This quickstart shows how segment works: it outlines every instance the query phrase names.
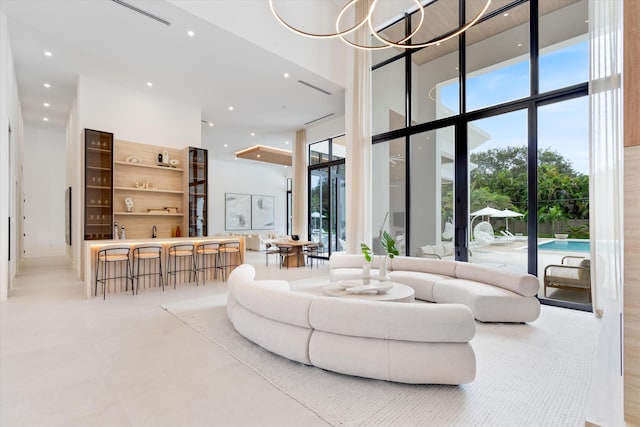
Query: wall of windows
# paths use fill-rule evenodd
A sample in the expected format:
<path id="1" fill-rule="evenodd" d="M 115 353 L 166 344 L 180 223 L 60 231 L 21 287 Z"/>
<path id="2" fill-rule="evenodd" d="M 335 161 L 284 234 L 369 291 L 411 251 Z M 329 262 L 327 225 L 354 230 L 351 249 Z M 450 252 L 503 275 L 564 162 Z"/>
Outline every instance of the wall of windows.
<path id="1" fill-rule="evenodd" d="M 463 34 L 437 45 L 417 50 L 388 50 L 373 53 L 373 204 L 373 226 L 374 246 L 381 226 L 403 242 L 404 253 L 412 256 L 423 254 L 438 245 L 452 248 L 450 258 L 538 274 L 541 280 L 540 297 L 544 299 L 543 271 L 547 265 L 562 262 L 560 255 L 539 248 L 540 243 L 555 239 L 554 234 L 567 234 L 570 239 L 588 240 L 588 167 L 584 162 L 588 153 L 587 79 L 588 75 L 588 0 L 495 0 L 479 22 Z M 445 34 L 475 16 L 486 2 L 478 0 L 439 0 L 425 6 L 425 27 L 412 37 L 412 43 L 424 42 Z M 418 18 L 417 14 L 408 14 L 381 32 L 390 39 L 399 39 L 410 33 Z M 571 293 L 548 290 L 548 303 L 587 309 L 589 301 Z M 550 233 L 552 225 L 560 223 L 566 233 Z M 493 209 L 493 215 L 482 215 L 484 207 Z M 548 189 L 555 182 L 555 196 Z M 481 223 L 478 234 L 473 231 Z M 568 203 L 569 198 L 581 200 Z"/>

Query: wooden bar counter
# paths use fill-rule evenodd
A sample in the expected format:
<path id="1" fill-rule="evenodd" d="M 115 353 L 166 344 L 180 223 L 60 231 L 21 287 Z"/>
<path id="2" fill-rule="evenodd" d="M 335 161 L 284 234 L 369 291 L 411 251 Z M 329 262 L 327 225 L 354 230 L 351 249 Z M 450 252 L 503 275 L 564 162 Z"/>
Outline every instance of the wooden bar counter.
<path id="1" fill-rule="evenodd" d="M 245 238 L 242 236 L 207 236 L 205 237 L 156 238 L 137 239 L 115 240 L 93 240 L 84 242 L 82 277 L 85 283 L 87 299 L 93 297 L 94 293 L 96 269 L 96 262 L 97 252 L 102 249 L 117 247 L 127 247 L 131 248 L 131 254 L 136 246 L 153 244 L 162 246 L 162 266 L 165 282 L 165 286 L 167 286 L 166 264 L 168 247 L 177 243 L 194 243 L 196 246 L 201 243 L 208 242 L 240 242 L 240 249 L 241 259 L 245 260 Z M 106 289 L 106 293 L 124 292 L 126 287 L 125 280 L 118 279 L 110 281 Z M 145 276 L 140 279 L 140 288 L 158 287 L 161 286 L 159 277 Z M 188 274 L 184 275 L 182 282 L 189 281 Z M 179 285 L 181 282 L 180 274 L 177 279 Z M 101 287 L 99 285 L 98 294 L 102 292 Z M 212 271 L 207 277 L 212 276 Z M 132 257 L 130 262 L 134 263 Z"/>

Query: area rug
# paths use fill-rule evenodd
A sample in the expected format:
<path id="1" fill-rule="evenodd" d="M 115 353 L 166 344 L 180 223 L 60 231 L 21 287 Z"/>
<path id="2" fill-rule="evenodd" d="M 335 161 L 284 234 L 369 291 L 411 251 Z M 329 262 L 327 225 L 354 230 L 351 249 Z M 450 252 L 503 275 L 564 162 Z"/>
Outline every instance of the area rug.
<path id="1" fill-rule="evenodd" d="M 543 306 L 540 318 L 530 324 L 488 324 L 476 322 L 476 335 L 471 342 L 477 357 L 477 375 L 474 382 L 462 386 L 408 385 L 342 375 L 290 361 L 265 350 L 247 340 L 237 333 L 227 318 L 224 297 L 203 298 L 169 305 L 163 307 L 178 319 L 229 353 L 277 388 L 309 409 L 331 425 L 358 426 L 584 426 L 587 398 L 593 359 L 600 323 L 592 314 L 553 307 Z"/>

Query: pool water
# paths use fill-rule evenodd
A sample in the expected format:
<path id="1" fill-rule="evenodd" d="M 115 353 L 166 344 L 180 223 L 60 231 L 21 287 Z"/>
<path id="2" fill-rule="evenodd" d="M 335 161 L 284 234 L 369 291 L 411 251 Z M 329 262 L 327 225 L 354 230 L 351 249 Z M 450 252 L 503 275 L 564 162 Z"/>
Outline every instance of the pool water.
<path id="1" fill-rule="evenodd" d="M 563 251 L 565 252 L 569 251 L 574 252 L 583 252 L 590 253 L 590 242 L 587 240 L 580 241 L 578 240 L 554 240 L 548 242 L 540 243 L 538 246 L 539 250 Z"/>

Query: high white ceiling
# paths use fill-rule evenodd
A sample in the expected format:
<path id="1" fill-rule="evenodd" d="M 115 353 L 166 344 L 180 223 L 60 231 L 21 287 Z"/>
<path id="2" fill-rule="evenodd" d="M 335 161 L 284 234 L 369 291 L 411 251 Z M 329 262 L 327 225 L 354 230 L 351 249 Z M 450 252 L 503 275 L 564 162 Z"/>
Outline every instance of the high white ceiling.
<path id="1" fill-rule="evenodd" d="M 109 0 L 1 0 L 0 8 L 7 16 L 9 33 L 15 64 L 24 122 L 64 130 L 76 90 L 78 76 L 83 75 L 162 97 L 202 107 L 202 120 L 215 123 L 213 128 L 203 123 L 203 142 L 223 146 L 230 155 L 236 150 L 260 143 L 290 150 L 293 132 L 308 122 L 332 113 L 336 115 L 344 114 L 344 88 L 226 31 L 165 1 L 155 0 L 125 0 L 129 4 L 171 22 L 166 25 Z M 327 95 L 298 82 L 304 81 L 331 93 Z M 242 16 L 227 16 L 225 20 L 242 22 Z M 189 30 L 196 34 L 192 38 L 186 34 Z M 52 57 L 45 56 L 44 51 L 52 52 Z M 48 89 L 42 86 L 46 82 L 52 86 Z M 269 14 L 263 19 L 274 19 Z"/>

